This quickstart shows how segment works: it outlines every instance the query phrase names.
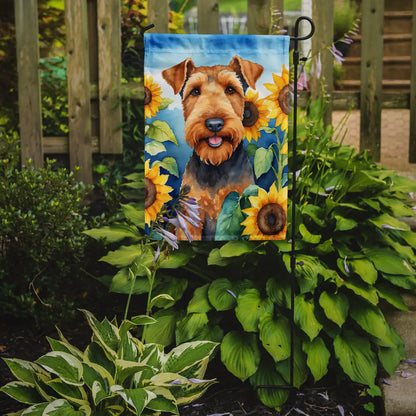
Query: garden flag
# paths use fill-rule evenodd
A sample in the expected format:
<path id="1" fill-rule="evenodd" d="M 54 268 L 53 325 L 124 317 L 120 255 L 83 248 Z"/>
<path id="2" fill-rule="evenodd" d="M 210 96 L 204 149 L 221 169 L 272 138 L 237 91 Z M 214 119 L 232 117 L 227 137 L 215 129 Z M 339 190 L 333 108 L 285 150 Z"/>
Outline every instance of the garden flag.
<path id="1" fill-rule="evenodd" d="M 289 107 L 289 36 L 215 35 L 178 35 L 145 33 L 145 40 L 145 169 L 146 198 L 145 205 L 146 233 L 151 234 L 156 230 L 161 234 L 175 233 L 178 239 L 209 240 L 280 240 L 286 238 L 287 222 L 287 168 L 288 151 L 287 138 Z"/>

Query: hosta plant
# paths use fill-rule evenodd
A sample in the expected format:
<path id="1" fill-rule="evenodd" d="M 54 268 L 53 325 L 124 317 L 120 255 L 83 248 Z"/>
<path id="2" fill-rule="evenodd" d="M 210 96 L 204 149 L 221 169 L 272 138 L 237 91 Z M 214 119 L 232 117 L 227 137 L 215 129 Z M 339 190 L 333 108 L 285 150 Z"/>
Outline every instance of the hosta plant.
<path id="1" fill-rule="evenodd" d="M 187 404 L 200 397 L 215 380 L 203 380 L 209 359 L 215 351 L 217 344 L 207 341 L 198 341 L 182 344 L 165 354 L 162 344 L 144 344 L 129 332 L 137 326 L 154 324 L 155 320 L 145 314 L 124 321 L 118 326 L 114 320 L 110 322 L 106 317 L 100 322 L 89 311 L 83 311 L 92 330 L 93 335 L 90 343 L 84 351 L 70 344 L 60 332 L 58 340 L 47 338 L 52 350 L 34 362 L 30 362 L 17 359 L 5 359 L 6 363 L 17 380 L 2 386 L 1 391 L 22 403 L 28 404 L 28 408 L 13 415 L 52 416 L 112 416 L 132 414 L 137 415 L 157 415 L 163 412 L 178 414 L 178 405 Z"/>

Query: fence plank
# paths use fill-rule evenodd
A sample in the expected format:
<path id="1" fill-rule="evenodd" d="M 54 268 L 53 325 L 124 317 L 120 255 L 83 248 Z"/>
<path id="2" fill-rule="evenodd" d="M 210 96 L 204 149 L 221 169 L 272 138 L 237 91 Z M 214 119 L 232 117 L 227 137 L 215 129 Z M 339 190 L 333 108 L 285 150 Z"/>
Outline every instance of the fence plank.
<path id="1" fill-rule="evenodd" d="M 325 92 L 329 97 L 327 109 L 324 115 L 324 123 L 327 125 L 332 123 L 332 103 L 333 81 L 333 64 L 334 58 L 329 49 L 333 42 L 334 31 L 333 30 L 334 8 L 334 2 L 331 0 L 315 0 L 312 4 L 312 14 L 316 28 L 316 32 L 312 38 L 312 55 L 313 57 L 312 66 L 317 69 L 319 58 L 321 62 L 321 75 L 316 69 L 311 80 L 312 99 L 316 99 L 321 94 L 321 85 L 324 84 Z"/>
<path id="2" fill-rule="evenodd" d="M 411 76 L 411 85 L 410 102 L 411 100 L 410 109 L 410 131 L 409 154 L 409 163 L 416 163 L 416 0 L 413 0 L 412 32 L 412 60 L 411 69 L 412 67 Z"/>
<path id="3" fill-rule="evenodd" d="M 198 26 L 197 26 L 199 34 L 219 34 L 219 0 L 197 0 L 197 6 Z"/>
<path id="4" fill-rule="evenodd" d="M 271 0 L 248 0 L 247 16 L 248 20 L 247 25 L 249 34 L 269 34 L 271 26 Z"/>
<path id="5" fill-rule="evenodd" d="M 169 11 L 169 0 L 148 0 L 148 24 L 154 24 L 155 26 L 152 32 L 163 33 L 168 33 Z"/>
<path id="6" fill-rule="evenodd" d="M 41 97 L 40 89 L 39 66 L 38 23 L 37 0 L 15 0 L 15 15 L 17 54 L 18 86 L 18 92 L 20 131 L 22 153 L 21 156 L 23 165 L 28 158 L 32 159 L 35 168 L 43 167 L 42 130 Z"/>
<path id="7" fill-rule="evenodd" d="M 88 28 L 87 3 L 79 0 L 66 0 L 65 5 L 65 13 L 67 52 L 68 103 L 69 125 L 69 136 L 70 168 L 81 167 L 80 178 L 85 183 L 92 184 L 92 159 L 91 126 L 90 88 L 89 75 L 88 38 Z"/>
<path id="8" fill-rule="evenodd" d="M 360 150 L 368 149 L 373 156 L 375 161 L 380 161 L 381 127 L 382 78 L 383 60 L 383 36 L 384 14 L 384 0 L 362 0 L 362 18 L 361 23 L 362 29 L 361 60 L 361 123 Z"/>
<path id="9" fill-rule="evenodd" d="M 97 6 L 97 19 L 99 52 L 98 53 L 99 81 L 100 142 L 100 152 L 103 154 L 118 154 L 122 153 L 122 131 L 120 127 L 122 120 L 122 113 L 120 96 L 121 80 L 121 41 L 120 0 L 108 0 L 106 1 L 98 1 Z"/>

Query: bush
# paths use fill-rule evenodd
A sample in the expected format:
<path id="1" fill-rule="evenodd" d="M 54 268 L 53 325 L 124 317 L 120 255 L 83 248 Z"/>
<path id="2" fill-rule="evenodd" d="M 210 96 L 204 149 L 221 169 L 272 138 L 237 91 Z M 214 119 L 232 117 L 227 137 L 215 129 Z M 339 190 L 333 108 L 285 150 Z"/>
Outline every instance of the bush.
<path id="1" fill-rule="evenodd" d="M 87 188 L 65 169 L 53 170 L 53 162 L 48 161 L 45 168 L 35 170 L 30 164 L 21 170 L 17 170 L 18 154 L 9 150 L 17 150 L 16 137 L 2 133 L 0 138 L 4 145 L 0 157 L 0 231 L 1 238 L 0 267 L 0 311 L 2 315 L 25 318 L 31 316 L 38 318 L 40 314 L 49 319 L 68 311 L 66 299 L 56 299 L 56 292 L 61 285 L 67 287 L 68 282 L 83 257 L 85 238 L 82 233 L 86 226 L 84 215 L 83 199 L 86 194 Z M 44 308 L 40 303 L 47 304 L 49 308 Z"/>

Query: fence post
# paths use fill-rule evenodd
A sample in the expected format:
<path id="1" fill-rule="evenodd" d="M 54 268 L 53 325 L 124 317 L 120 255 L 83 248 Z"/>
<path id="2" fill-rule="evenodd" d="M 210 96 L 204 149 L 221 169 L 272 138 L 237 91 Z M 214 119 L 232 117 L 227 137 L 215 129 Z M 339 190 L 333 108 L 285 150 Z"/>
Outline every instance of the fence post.
<path id="1" fill-rule="evenodd" d="M 272 0 L 271 9 L 271 34 L 276 33 L 274 32 L 278 29 L 283 29 L 284 27 L 284 0 Z"/>
<path id="2" fill-rule="evenodd" d="M 155 24 L 154 32 L 161 33 L 168 33 L 169 13 L 169 0 L 148 0 L 148 24 Z"/>
<path id="3" fill-rule="evenodd" d="M 78 0 L 66 0 L 65 5 L 65 20 L 67 35 L 67 68 L 68 90 L 69 138 L 70 167 L 73 171 L 77 166 L 81 167 L 80 178 L 84 183 L 92 184 L 92 158 L 91 125 L 90 85 L 89 76 L 88 35 L 88 29 L 87 2 Z"/>
<path id="4" fill-rule="evenodd" d="M 100 154 L 122 154 L 122 132 L 121 128 L 122 116 L 121 99 L 120 95 L 121 87 L 121 12 L 119 0 L 109 0 L 105 1 L 97 1 L 98 52 L 99 83 L 98 85 L 99 101 L 100 123 Z"/>
<path id="5" fill-rule="evenodd" d="M 314 0 L 312 6 L 312 14 L 316 28 L 316 32 L 312 39 L 312 66 L 317 69 L 317 64 L 320 56 L 321 64 L 321 74 L 317 74 L 316 69 L 311 81 L 311 99 L 317 99 L 321 92 L 321 83 L 323 83 L 328 99 L 327 109 L 324 115 L 324 122 L 326 126 L 332 123 L 332 111 L 333 105 L 332 101 L 333 83 L 333 66 L 334 58 L 329 49 L 333 42 L 334 30 L 333 31 L 334 9 L 334 4 L 333 0 Z"/>
<path id="6" fill-rule="evenodd" d="M 248 20 L 247 25 L 249 34 L 269 34 L 271 25 L 271 0 L 248 0 L 247 16 Z"/>
<path id="7" fill-rule="evenodd" d="M 37 0 L 15 0 L 14 4 L 15 8 L 16 41 L 17 53 L 18 93 L 22 165 L 29 158 L 33 160 L 33 167 L 38 168 L 43 167 L 42 126 L 41 94 L 40 89 L 39 66 L 38 23 Z"/>
<path id="8" fill-rule="evenodd" d="M 198 26 L 197 26 L 199 34 L 219 34 L 219 0 L 197 0 L 197 17 Z"/>
<path id="9" fill-rule="evenodd" d="M 381 127 L 382 91 L 383 49 L 384 2 L 385 0 L 362 0 L 361 41 L 361 91 L 360 98 L 361 120 L 360 150 L 368 149 L 376 161 L 380 161 Z"/>
<path id="10" fill-rule="evenodd" d="M 410 107 L 410 130 L 409 153 L 409 163 L 416 163 L 416 0 L 413 0 L 412 32 L 412 43 L 411 84 Z"/>

